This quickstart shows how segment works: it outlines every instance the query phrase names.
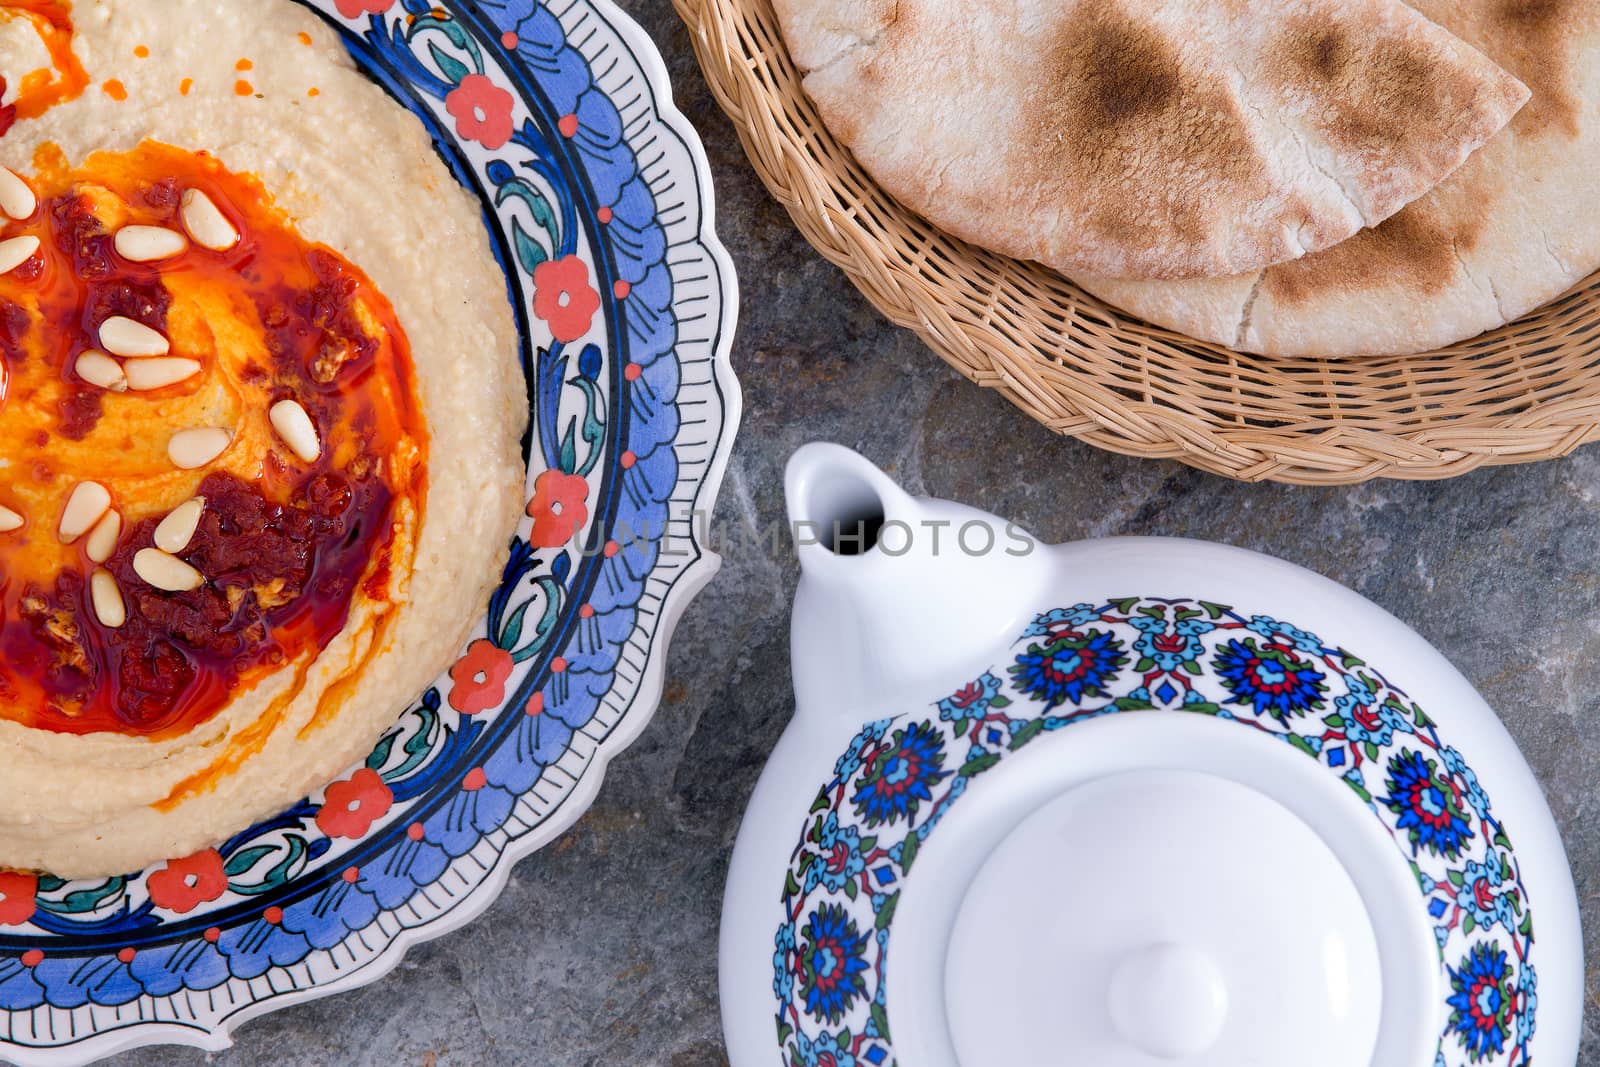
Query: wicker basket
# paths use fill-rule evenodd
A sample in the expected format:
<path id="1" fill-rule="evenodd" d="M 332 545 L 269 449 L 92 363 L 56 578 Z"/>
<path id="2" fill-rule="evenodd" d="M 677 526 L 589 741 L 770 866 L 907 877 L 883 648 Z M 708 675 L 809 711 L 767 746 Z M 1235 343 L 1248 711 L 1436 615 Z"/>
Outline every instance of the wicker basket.
<path id="1" fill-rule="evenodd" d="M 971 381 L 996 389 L 1046 427 L 1131 456 L 1172 458 L 1233 478 L 1311 484 L 1353 483 L 1376 477 L 1442 478 L 1486 466 L 1562 456 L 1600 433 L 1600 273 L 1522 320 L 1465 343 L 1422 355 L 1327 361 L 1258 357 L 1199 342 L 1126 316 L 1044 267 L 998 255 L 957 240 L 902 207 L 873 182 L 823 124 L 801 87 L 800 76 L 784 46 L 770 0 L 675 0 L 712 91 L 735 125 L 757 172 L 812 244 L 846 273 L 876 307 L 896 323 L 911 328 Z"/>

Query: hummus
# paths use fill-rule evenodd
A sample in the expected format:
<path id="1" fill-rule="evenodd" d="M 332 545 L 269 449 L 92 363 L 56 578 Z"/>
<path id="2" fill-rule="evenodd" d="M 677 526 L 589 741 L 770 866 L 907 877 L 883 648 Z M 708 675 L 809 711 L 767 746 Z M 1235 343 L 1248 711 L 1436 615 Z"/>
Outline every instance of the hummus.
<path id="1" fill-rule="evenodd" d="M 119 873 L 197 851 L 291 804 L 363 757 L 400 711 L 448 664 L 495 582 L 522 503 L 521 439 L 528 412 L 504 281 L 489 250 L 477 201 L 453 181 L 419 122 L 355 69 L 333 30 L 291 0 L 216 5 L 199 0 L 0 1 L 0 165 L 0 322 L 0 866 L 82 877 Z"/>

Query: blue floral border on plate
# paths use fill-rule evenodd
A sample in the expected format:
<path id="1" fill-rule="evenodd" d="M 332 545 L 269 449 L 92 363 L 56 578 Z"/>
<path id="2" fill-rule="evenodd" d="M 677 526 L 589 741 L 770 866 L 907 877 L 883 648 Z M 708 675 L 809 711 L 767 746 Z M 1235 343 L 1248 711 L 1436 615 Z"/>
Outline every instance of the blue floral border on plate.
<path id="1" fill-rule="evenodd" d="M 738 396 L 725 360 L 733 307 L 731 269 L 700 218 L 710 199 L 688 135 L 672 125 L 659 58 L 641 58 L 614 26 L 622 19 L 577 0 L 552 7 L 526 0 L 430 4 L 415 0 L 304 0 L 338 25 L 358 63 L 420 116 L 457 177 L 480 194 L 519 319 L 535 416 L 529 443 L 533 472 L 556 472 L 590 487 L 591 519 L 567 544 L 538 543 L 538 524 L 520 534 L 481 635 L 467 651 L 507 670 L 492 693 L 453 677 L 425 693 L 361 768 L 328 788 L 373 805 L 365 826 L 340 826 L 316 796 L 218 847 L 226 888 L 188 909 L 157 905 L 146 884 L 152 871 L 91 884 L 42 879 L 27 922 L 4 926 L 5 891 L 0 896 L 0 1048 L 12 1056 L 99 1041 L 102 1050 L 165 1038 L 220 1047 L 229 1023 L 331 984 L 375 977 L 424 926 L 481 909 L 492 899 L 512 840 L 519 855 L 566 826 L 588 805 L 608 752 L 643 727 L 655 695 L 643 691 L 682 598 L 667 599 L 689 574 L 707 576 L 716 563 L 694 542 L 691 509 L 714 494 L 737 417 Z M 599 332 L 538 346 L 534 276 L 587 251 L 599 302 Z M 501 145 L 515 160 L 494 158 L 489 134 L 470 146 L 448 129 L 450 98 L 473 78 L 473 92 L 508 90 L 528 116 Z M 696 183 L 665 222 L 653 188 L 671 149 Z M 693 277 L 676 277 L 667 253 L 691 242 L 701 254 Z M 590 61 L 619 46 L 633 62 L 608 64 L 597 78 Z M 628 87 L 626 120 L 612 97 Z M 577 27 L 589 56 L 570 42 Z M 651 116 L 641 147 L 638 118 Z"/>

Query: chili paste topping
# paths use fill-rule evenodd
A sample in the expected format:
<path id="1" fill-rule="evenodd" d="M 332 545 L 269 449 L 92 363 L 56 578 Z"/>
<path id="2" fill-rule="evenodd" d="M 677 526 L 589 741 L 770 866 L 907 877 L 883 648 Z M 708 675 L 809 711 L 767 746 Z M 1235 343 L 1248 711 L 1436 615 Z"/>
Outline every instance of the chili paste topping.
<path id="1" fill-rule="evenodd" d="M 171 736 L 211 719 L 234 695 L 276 670 L 314 655 L 347 626 L 357 603 L 387 601 L 394 553 L 421 517 L 427 438 L 406 338 L 391 304 L 360 269 L 328 247 L 305 240 L 257 180 L 228 171 L 209 155 L 148 142 L 128 153 L 98 153 L 74 168 L 52 147 L 39 150 L 32 174 L 0 173 L 0 567 L 0 717 L 54 732 Z"/>

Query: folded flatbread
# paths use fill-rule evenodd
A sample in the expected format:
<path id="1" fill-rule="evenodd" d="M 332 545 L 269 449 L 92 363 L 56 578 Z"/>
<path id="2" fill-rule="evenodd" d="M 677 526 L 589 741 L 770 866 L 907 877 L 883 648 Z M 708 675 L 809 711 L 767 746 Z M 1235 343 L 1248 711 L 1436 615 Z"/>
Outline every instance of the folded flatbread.
<path id="1" fill-rule="evenodd" d="M 1533 97 L 1512 123 L 1444 182 L 1382 224 L 1318 255 L 1238 277 L 1167 282 L 1115 281 L 1074 274 L 1074 279 L 1107 301 L 1147 320 L 1245 351 L 1288 356 L 1328 357 L 1418 352 L 1448 345 L 1519 318 L 1600 268 L 1600 5 L 1594 0 L 1413 0 L 1417 8 L 1497 61 L 1532 87 Z"/>
<path id="2" fill-rule="evenodd" d="M 824 121 L 882 186 L 905 205 L 962 238 L 1064 270 L 1149 279 L 1242 273 L 1327 248 L 1382 220 L 1435 185 L 1502 127 L 1526 100 L 1527 88 L 1480 53 L 1397 0 L 1292 0 L 1264 5 L 1238 0 L 982 0 L 775 0 L 785 38 Z"/>

